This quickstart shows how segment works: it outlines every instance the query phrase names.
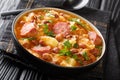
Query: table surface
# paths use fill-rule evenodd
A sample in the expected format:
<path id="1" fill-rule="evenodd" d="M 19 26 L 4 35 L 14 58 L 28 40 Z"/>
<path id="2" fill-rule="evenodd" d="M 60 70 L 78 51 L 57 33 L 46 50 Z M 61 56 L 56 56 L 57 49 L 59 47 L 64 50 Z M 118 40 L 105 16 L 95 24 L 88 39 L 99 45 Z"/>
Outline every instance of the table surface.
<path id="1" fill-rule="evenodd" d="M 120 78 L 118 77 L 120 74 L 120 66 L 119 61 L 118 57 L 119 59 L 117 52 L 115 42 L 114 34 L 113 34 L 114 32 L 112 27 L 108 28 L 110 29 L 108 33 L 109 33 L 108 36 L 109 34 L 109 39 L 108 44 L 110 45 L 106 47 L 108 47 L 107 50 L 108 48 L 108 53 L 114 53 L 114 56 L 109 54 L 105 54 L 108 55 L 109 55 L 105 61 L 104 61 L 106 65 L 103 67 L 105 67 L 104 71 L 104 75 L 103 75 L 105 78 L 105 80 L 120 80 Z M 0 0 L 0 12 L 12 10 L 15 10 L 16 9 L 18 4 L 19 4 L 20 0 Z M 111 4 L 112 4 L 112 2 L 110 3 L 109 1 L 109 3 L 109 5 L 106 5 L 104 4 L 108 4 L 108 3 L 105 2 L 105 0 L 102 0 L 102 2 L 99 1 L 101 0 L 90 0 L 90 1 L 87 6 L 87 7 L 101 9 L 99 10 L 104 10 L 106 9 L 107 10 L 112 8 L 109 6 Z M 9 19 L 7 20 L 3 20 L 1 17 L 0 19 L 0 29 L 5 28 L 6 28 L 6 27 L 9 23 L 8 24 L 9 20 Z M 3 32 L 0 32 L 0 37 L 1 35 L 2 37 L 1 33 Z M 5 24 L 3 26 L 3 23 L 7 23 Z M 24 0 L 26 1 L 28 0 Z M 111 24 L 110 26 L 112 26 Z M 1 40 L 1 37 L 0 38 Z"/>

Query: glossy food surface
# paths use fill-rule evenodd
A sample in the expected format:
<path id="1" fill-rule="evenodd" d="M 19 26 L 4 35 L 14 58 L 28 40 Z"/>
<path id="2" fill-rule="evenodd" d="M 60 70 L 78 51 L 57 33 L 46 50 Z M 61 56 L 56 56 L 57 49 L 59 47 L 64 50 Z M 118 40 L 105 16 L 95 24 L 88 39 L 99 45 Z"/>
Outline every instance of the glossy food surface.
<path id="1" fill-rule="evenodd" d="M 91 25 L 81 18 L 73 14 L 68 13 L 60 10 L 52 9 L 41 9 L 39 10 L 34 10 L 27 13 L 21 16 L 17 21 L 14 28 L 15 35 L 17 38 L 20 44 L 31 54 L 40 59 L 51 63 L 57 65 L 67 67 L 73 67 L 84 66 L 92 63 L 96 61 L 100 56 L 102 52 L 103 44 L 102 38 L 98 35 L 98 34 L 91 26 Z"/>

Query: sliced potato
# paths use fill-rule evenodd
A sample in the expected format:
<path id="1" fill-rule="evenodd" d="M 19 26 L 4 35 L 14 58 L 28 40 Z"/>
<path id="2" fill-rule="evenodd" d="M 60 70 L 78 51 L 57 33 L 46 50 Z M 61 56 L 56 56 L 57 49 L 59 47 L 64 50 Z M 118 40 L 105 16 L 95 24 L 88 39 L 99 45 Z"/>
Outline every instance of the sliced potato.
<path id="1" fill-rule="evenodd" d="M 72 67 L 76 65 L 77 63 L 75 59 L 71 58 L 67 58 L 67 60 L 63 60 L 60 64 L 62 66 Z"/>
<path id="2" fill-rule="evenodd" d="M 54 38 L 47 36 L 41 36 L 40 40 L 41 39 L 46 45 L 48 45 L 52 47 L 56 47 L 58 45 L 58 41 Z"/>

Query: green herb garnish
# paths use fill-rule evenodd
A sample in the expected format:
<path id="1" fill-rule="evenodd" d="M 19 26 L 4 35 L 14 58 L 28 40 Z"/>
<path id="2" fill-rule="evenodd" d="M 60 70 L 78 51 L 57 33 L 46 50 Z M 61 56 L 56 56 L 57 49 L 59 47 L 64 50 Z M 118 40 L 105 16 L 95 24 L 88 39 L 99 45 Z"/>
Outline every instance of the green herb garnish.
<path id="1" fill-rule="evenodd" d="M 72 31 L 74 31 L 78 28 L 77 27 L 73 25 L 73 26 L 70 27 Z"/>
<path id="2" fill-rule="evenodd" d="M 53 37 L 55 36 L 53 32 L 49 30 L 48 25 L 46 24 L 44 24 L 44 29 L 43 30 L 46 35 Z"/>
<path id="3" fill-rule="evenodd" d="M 72 47 L 72 44 L 68 41 L 70 40 L 68 40 L 64 42 L 64 47 L 65 45 L 68 49 Z"/>
<path id="4" fill-rule="evenodd" d="M 78 57 L 76 54 L 73 54 L 72 57 L 73 58 L 81 64 L 83 64 L 83 63 Z"/>
<path id="5" fill-rule="evenodd" d="M 78 56 L 75 54 L 73 54 L 72 57 L 73 58 L 76 60 L 78 59 Z"/>
<path id="6" fill-rule="evenodd" d="M 102 46 L 95 46 L 100 52 L 101 54 L 102 50 Z M 97 55 L 100 56 L 102 54 Z"/>
<path id="7" fill-rule="evenodd" d="M 85 59 L 85 60 L 89 60 L 89 58 L 87 52 L 83 52 L 82 55 Z"/>
<path id="8" fill-rule="evenodd" d="M 68 41 L 70 40 L 68 40 L 64 42 L 64 48 L 59 51 L 61 52 L 59 52 L 61 56 L 68 56 L 74 59 L 80 63 L 81 64 L 83 64 L 81 60 L 80 60 L 76 54 L 71 54 L 73 53 L 69 50 L 72 46 L 72 44 Z M 74 47 L 78 47 L 78 46 L 77 42 L 75 45 L 74 43 Z M 85 53 L 85 55 L 86 55 L 86 54 Z"/>
<path id="9" fill-rule="evenodd" d="M 61 52 L 59 52 L 61 56 L 70 56 L 71 57 L 72 56 L 72 52 L 69 50 L 72 46 L 72 45 L 68 40 L 64 42 L 64 48 L 59 51 Z"/>
<path id="10" fill-rule="evenodd" d="M 80 63 L 81 64 L 82 64 L 84 63 L 80 60 L 76 54 L 72 54 L 72 52 L 66 47 L 68 46 L 64 46 L 64 48 L 59 51 L 60 54 L 58 55 L 63 56 L 68 56 L 74 59 Z M 66 61 L 69 61 L 67 58 Z"/>
<path id="11" fill-rule="evenodd" d="M 82 60 L 78 59 L 77 61 L 82 65 L 83 64 Z"/>
<path id="12" fill-rule="evenodd" d="M 74 48 L 78 48 L 79 46 L 76 42 L 73 46 Z"/>
<path id="13" fill-rule="evenodd" d="M 87 28 L 85 24 L 81 23 L 80 19 L 74 18 L 70 19 L 70 21 L 72 21 L 80 25 L 87 30 L 89 30 L 89 28 Z"/>
<path id="14" fill-rule="evenodd" d="M 102 46 L 94 46 L 100 50 L 102 50 Z"/>
<path id="15" fill-rule="evenodd" d="M 33 37 L 26 37 L 28 38 L 23 38 L 21 39 L 26 39 L 32 41 L 30 40 L 35 40 L 37 38 Z"/>
<path id="16" fill-rule="evenodd" d="M 79 24 L 80 23 L 80 19 L 76 18 L 71 18 L 70 21 L 74 22 Z"/>
<path id="17" fill-rule="evenodd" d="M 59 51 L 61 52 L 59 52 L 61 56 L 71 56 L 71 51 L 68 50 L 67 47 L 65 47 L 61 50 Z"/>
<path id="18" fill-rule="evenodd" d="M 80 22 L 80 19 L 74 18 L 72 18 L 71 21 L 75 22 L 83 27 L 85 27 L 85 25 Z"/>

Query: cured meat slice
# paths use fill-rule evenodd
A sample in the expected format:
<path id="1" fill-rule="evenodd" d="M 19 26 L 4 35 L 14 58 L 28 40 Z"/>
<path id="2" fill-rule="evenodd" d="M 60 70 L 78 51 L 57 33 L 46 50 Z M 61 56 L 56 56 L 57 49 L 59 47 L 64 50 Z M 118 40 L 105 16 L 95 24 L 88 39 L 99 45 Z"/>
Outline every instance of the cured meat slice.
<path id="1" fill-rule="evenodd" d="M 70 27 L 68 23 L 64 22 L 58 22 L 54 25 L 53 30 L 55 34 L 60 34 L 60 33 L 64 34 L 64 36 L 68 35 L 70 32 Z"/>
<path id="2" fill-rule="evenodd" d="M 94 32 L 89 32 L 88 34 L 90 39 L 94 42 L 95 45 L 101 45 L 102 43 L 102 39 L 99 37 L 101 36 L 99 36 Z"/>
<path id="3" fill-rule="evenodd" d="M 29 36 L 27 37 L 34 36 L 37 32 L 37 31 L 34 24 L 32 23 L 25 23 L 20 31 L 20 35 L 23 36 Z"/>

